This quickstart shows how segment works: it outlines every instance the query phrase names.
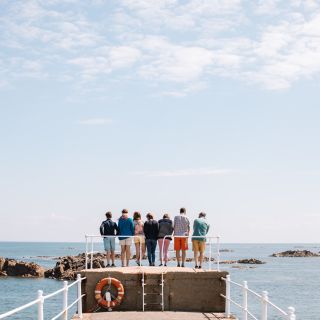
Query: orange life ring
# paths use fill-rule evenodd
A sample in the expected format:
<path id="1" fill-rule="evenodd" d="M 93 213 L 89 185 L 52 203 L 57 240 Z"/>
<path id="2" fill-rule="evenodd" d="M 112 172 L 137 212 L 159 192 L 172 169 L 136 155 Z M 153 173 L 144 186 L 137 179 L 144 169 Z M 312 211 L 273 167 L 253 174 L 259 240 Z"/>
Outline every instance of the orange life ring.
<path id="1" fill-rule="evenodd" d="M 118 280 L 114 278 L 108 277 L 109 278 L 104 278 L 100 280 L 97 284 L 95 288 L 95 298 L 98 303 L 101 307 L 108 308 L 113 308 L 121 303 L 123 299 L 124 295 L 124 288 L 121 282 Z M 103 288 L 107 285 L 112 285 L 116 287 L 118 291 L 118 295 L 117 295 L 116 299 L 110 301 L 104 300 L 106 299 L 102 296 L 102 292 Z"/>

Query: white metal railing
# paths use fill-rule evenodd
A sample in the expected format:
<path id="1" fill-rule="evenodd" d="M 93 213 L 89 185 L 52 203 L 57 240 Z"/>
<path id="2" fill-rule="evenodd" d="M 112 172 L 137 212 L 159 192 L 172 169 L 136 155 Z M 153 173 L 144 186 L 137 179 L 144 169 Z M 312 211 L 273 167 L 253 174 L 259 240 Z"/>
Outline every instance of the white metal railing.
<path id="1" fill-rule="evenodd" d="M 286 312 L 277 306 L 269 300 L 267 291 L 263 291 L 261 295 L 254 291 L 248 288 L 247 281 L 243 281 L 243 284 L 232 281 L 230 275 L 227 275 L 226 278 L 221 278 L 226 284 L 226 295 L 220 294 L 225 300 L 225 313 L 227 318 L 229 318 L 231 313 L 231 303 L 237 307 L 242 310 L 242 320 L 247 320 L 248 316 L 255 320 L 268 320 L 268 307 L 270 306 L 274 308 L 278 313 L 282 319 L 291 320 L 296 320 L 295 311 L 294 307 L 289 307 Z M 248 303 L 248 292 L 260 300 L 261 307 L 261 311 L 260 318 L 258 318 L 249 310 Z M 242 290 L 242 305 L 231 298 L 231 284 L 241 288 Z"/>
<path id="2" fill-rule="evenodd" d="M 213 269 L 212 268 L 212 256 L 216 257 L 217 270 L 220 271 L 220 236 L 177 236 L 167 235 L 162 239 L 170 238 L 174 239 L 175 238 L 202 238 L 200 239 L 206 238 L 209 245 L 209 255 L 208 260 L 209 258 L 209 270 Z M 93 269 L 93 256 L 95 252 L 94 249 L 94 239 L 113 238 L 117 239 L 118 238 L 130 238 L 132 239 L 141 237 L 141 235 L 132 236 L 122 235 L 109 236 L 101 235 L 85 235 L 86 244 L 85 259 L 85 268 L 88 269 L 89 264 L 89 269 Z M 212 255 L 212 244 L 213 246 L 212 240 L 216 239 L 216 253 Z M 161 263 L 163 263 L 164 243 L 162 247 L 162 253 L 159 249 L 159 246 L 157 246 L 159 255 L 162 259 Z M 142 266 L 142 246 L 140 246 L 140 260 L 139 262 Z M 89 242 L 90 244 L 90 252 L 89 249 Z"/>
<path id="3" fill-rule="evenodd" d="M 37 320 L 44 320 L 44 304 L 45 300 L 49 299 L 55 296 L 60 293 L 63 293 L 63 307 L 62 311 L 51 319 L 52 320 L 60 318 L 61 316 L 63 320 L 68 320 L 68 310 L 77 304 L 77 314 L 80 319 L 82 319 L 82 298 L 86 295 L 81 293 L 81 283 L 85 278 L 81 278 L 80 274 L 77 275 L 77 280 L 72 283 L 68 286 L 68 281 L 63 281 L 63 288 L 60 289 L 52 293 L 47 295 L 43 295 L 43 291 L 38 289 L 38 295 L 37 299 L 31 302 L 0 315 L 0 319 L 3 319 L 19 312 L 32 306 L 37 304 L 38 308 L 37 309 Z M 68 306 L 68 292 L 70 288 L 77 284 L 77 299 Z"/>

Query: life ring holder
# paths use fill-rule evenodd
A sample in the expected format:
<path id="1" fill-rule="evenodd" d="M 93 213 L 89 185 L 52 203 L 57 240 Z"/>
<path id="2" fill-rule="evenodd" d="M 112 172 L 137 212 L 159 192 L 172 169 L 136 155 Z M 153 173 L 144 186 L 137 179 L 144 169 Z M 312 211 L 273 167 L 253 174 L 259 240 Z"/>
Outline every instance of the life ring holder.
<path id="1" fill-rule="evenodd" d="M 123 299 L 124 295 L 124 288 L 122 284 L 119 280 L 114 278 L 108 277 L 109 278 L 104 278 L 100 280 L 97 284 L 95 288 L 95 300 L 97 301 L 98 305 L 104 308 L 108 309 L 116 307 L 118 305 L 120 305 Z M 112 285 L 117 289 L 118 293 L 117 297 L 111 301 L 107 301 L 102 294 L 102 292 L 103 288 L 108 285 L 109 287 Z"/>

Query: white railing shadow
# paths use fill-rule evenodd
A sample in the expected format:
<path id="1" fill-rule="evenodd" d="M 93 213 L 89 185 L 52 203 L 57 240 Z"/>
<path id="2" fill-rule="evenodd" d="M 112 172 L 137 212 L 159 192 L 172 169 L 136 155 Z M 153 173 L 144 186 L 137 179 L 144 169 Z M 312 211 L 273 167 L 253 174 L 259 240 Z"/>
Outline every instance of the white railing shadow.
<path id="1" fill-rule="evenodd" d="M 243 284 L 232 281 L 230 275 L 227 275 L 226 278 L 221 278 L 226 284 L 226 295 L 220 294 L 225 300 L 225 313 L 227 318 L 229 318 L 231 314 L 231 303 L 237 307 L 242 310 L 242 315 L 241 320 L 247 320 L 249 316 L 251 319 L 258 320 L 268 320 L 268 307 L 270 306 L 275 309 L 282 319 L 289 320 L 296 320 L 295 311 L 294 307 L 288 307 L 287 313 L 282 309 L 273 303 L 269 300 L 267 291 L 263 291 L 261 295 L 254 291 L 248 288 L 247 281 L 243 281 Z M 261 307 L 261 311 L 260 318 L 258 318 L 249 310 L 248 301 L 248 292 L 260 300 Z M 231 284 L 238 287 L 242 288 L 242 305 L 231 298 Z"/>
<path id="2" fill-rule="evenodd" d="M 17 308 L 0 315 L 0 319 L 6 318 L 30 307 L 37 304 L 38 308 L 37 309 L 37 320 L 44 320 L 44 304 L 45 300 L 49 299 L 63 292 L 63 306 L 62 311 L 49 320 L 55 320 L 61 317 L 64 320 L 68 320 L 68 310 L 77 304 L 77 312 L 78 318 L 82 319 L 82 298 L 86 295 L 81 293 L 81 282 L 87 278 L 83 277 L 82 279 L 80 274 L 77 275 L 77 280 L 72 283 L 68 286 L 68 281 L 63 281 L 63 288 L 60 289 L 52 293 L 47 295 L 43 295 L 43 291 L 38 289 L 38 295 L 37 299 Z M 72 286 L 77 285 L 77 299 L 68 306 L 68 291 Z"/>

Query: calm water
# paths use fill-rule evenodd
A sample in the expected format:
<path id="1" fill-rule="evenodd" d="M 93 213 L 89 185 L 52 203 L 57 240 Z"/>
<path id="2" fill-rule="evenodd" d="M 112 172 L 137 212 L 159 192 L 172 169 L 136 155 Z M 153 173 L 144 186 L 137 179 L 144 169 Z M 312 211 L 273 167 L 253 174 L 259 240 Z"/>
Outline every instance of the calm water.
<path id="1" fill-rule="evenodd" d="M 258 265 L 253 268 L 236 269 L 229 265 L 221 265 L 221 269 L 229 271 L 234 281 L 240 282 L 247 280 L 250 288 L 258 292 L 269 291 L 269 299 L 284 309 L 291 305 L 296 308 L 297 319 L 311 320 L 320 319 L 320 258 L 270 258 L 271 253 L 292 249 L 306 249 L 316 252 L 320 252 L 320 244 L 223 244 L 220 248 L 233 250 L 233 252 L 221 252 L 221 260 L 233 260 L 244 258 L 256 258 L 268 262 L 263 265 Z M 52 257 L 77 254 L 84 251 L 85 245 L 81 243 L 26 243 L 0 242 L 0 256 L 35 262 L 47 268 L 53 267 L 55 263 Z M 62 281 L 46 279 L 28 279 L 8 277 L 9 278 L 0 278 L 0 314 L 28 302 L 36 298 L 37 290 L 42 289 L 46 295 L 62 287 Z M 59 312 L 62 305 L 62 296 L 58 295 L 54 299 L 45 301 L 45 320 Z M 10 319 L 35 319 L 36 308 L 31 308 L 17 315 L 13 315 Z M 249 303 L 255 304 L 254 313 L 259 316 L 260 306 L 254 297 L 249 296 Z M 233 298 L 241 303 L 241 297 L 237 297 L 237 288 L 232 287 Z M 70 291 L 70 301 L 74 301 L 76 288 L 74 286 Z M 269 319 L 281 319 L 271 311 Z M 101 244 L 95 244 L 95 250 L 102 250 Z M 231 311 L 238 312 L 235 306 Z M 76 310 L 72 310 L 69 314 L 73 314 Z"/>

